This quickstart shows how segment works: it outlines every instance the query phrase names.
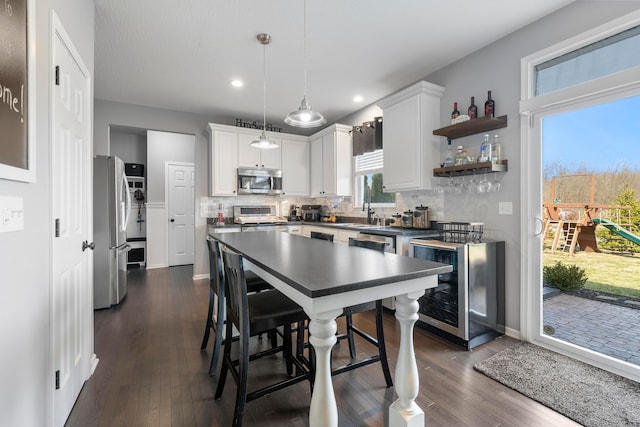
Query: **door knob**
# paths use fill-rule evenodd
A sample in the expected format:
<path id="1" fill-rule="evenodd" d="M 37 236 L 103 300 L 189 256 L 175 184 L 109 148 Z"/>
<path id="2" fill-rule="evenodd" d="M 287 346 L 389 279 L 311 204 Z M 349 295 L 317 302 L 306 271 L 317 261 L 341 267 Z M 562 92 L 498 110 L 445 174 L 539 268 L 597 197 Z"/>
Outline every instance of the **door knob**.
<path id="1" fill-rule="evenodd" d="M 89 244 L 87 240 L 86 240 L 82 242 L 82 249 L 83 253 L 86 249 L 89 249 L 94 250 L 95 248 L 95 244 L 96 243 L 92 242 Z"/>

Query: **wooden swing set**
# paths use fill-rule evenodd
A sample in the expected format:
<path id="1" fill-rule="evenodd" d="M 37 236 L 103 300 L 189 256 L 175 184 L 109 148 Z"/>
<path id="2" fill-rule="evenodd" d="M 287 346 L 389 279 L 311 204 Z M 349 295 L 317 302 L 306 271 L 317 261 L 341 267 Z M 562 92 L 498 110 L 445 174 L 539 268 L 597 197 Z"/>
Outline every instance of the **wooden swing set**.
<path id="1" fill-rule="evenodd" d="M 568 248 L 569 256 L 574 256 L 577 245 L 584 252 L 599 252 L 595 232 L 596 224 L 592 219 L 607 216 L 612 210 L 617 213 L 617 222 L 620 223 L 620 213 L 625 210 L 630 212 L 631 206 L 601 205 L 595 204 L 595 179 L 594 175 L 566 175 L 570 176 L 590 176 L 590 192 L 589 203 L 563 203 L 556 198 L 556 176 L 551 179 L 551 201 L 543 202 L 544 218 L 544 239 L 550 233 L 552 237 L 551 252 L 554 253 L 558 250 L 565 252 Z"/>

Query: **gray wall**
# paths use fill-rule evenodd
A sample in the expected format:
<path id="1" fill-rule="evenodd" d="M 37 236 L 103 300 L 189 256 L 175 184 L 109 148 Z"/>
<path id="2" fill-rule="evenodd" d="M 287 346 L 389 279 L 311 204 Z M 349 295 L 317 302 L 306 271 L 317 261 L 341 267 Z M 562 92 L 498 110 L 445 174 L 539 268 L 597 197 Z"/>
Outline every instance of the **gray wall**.
<path id="1" fill-rule="evenodd" d="M 24 197 L 24 230 L 10 233 L 0 233 L 0 299 L 3 303 L 0 312 L 0 337 L 2 344 L 0 355 L 0 425 L 13 426 L 48 426 L 53 388 L 53 377 L 50 358 L 50 305 L 51 293 L 50 264 L 51 210 L 49 169 L 50 157 L 49 116 L 50 94 L 50 17 L 51 9 L 55 10 L 61 22 L 91 74 L 94 69 L 94 2 L 85 0 L 34 0 L 36 19 L 36 66 L 36 85 L 30 89 L 36 92 L 36 115 L 30 119 L 36 121 L 36 136 L 29 141 L 36 146 L 36 182 L 31 184 L 0 180 L 0 195 Z"/>
<path id="2" fill-rule="evenodd" d="M 147 159 L 147 139 L 146 130 L 142 131 L 138 130 L 119 130 L 112 127 L 110 134 L 110 148 L 111 154 L 120 158 L 126 163 L 136 163 L 146 165 Z"/>
<path id="3" fill-rule="evenodd" d="M 486 234 L 490 237 L 504 239 L 507 245 L 507 267 L 506 324 L 513 334 L 520 330 L 520 260 L 521 252 L 520 229 L 525 226 L 520 220 L 520 177 L 528 171 L 520 168 L 520 125 L 519 121 L 520 81 L 520 62 L 521 58 L 640 8 L 638 1 L 580 1 L 572 4 L 436 72 L 425 76 L 423 80 L 446 87 L 441 103 L 441 126 L 449 125 L 454 102 L 458 102 L 460 112 L 466 112 L 471 96 L 475 96 L 475 104 L 482 110 L 489 89 L 493 91 L 493 98 L 496 102 L 496 116 L 508 115 L 508 127 L 490 133 L 500 135 L 503 158 L 509 159 L 509 171 L 503 174 L 496 174 L 502 185 L 501 192 L 497 194 L 481 195 L 443 196 L 443 216 L 439 220 L 481 221 L 485 223 Z M 341 119 L 340 123 L 355 125 L 372 118 L 378 109 L 373 105 Z M 453 144 L 471 148 L 469 154 L 476 155 L 482 139 L 482 134 L 454 140 Z M 498 202 L 513 202 L 513 215 L 498 215 Z M 443 137 L 441 159 L 446 149 L 446 141 Z"/>

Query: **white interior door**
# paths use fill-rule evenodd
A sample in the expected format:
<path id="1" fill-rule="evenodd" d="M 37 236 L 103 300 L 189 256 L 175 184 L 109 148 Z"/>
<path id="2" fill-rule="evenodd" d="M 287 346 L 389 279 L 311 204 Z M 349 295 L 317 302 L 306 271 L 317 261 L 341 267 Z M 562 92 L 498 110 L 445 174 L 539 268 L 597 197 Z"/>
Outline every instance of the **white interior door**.
<path id="1" fill-rule="evenodd" d="M 84 382 L 90 376 L 93 332 L 92 302 L 93 260 L 92 253 L 82 242 L 92 242 L 92 173 L 90 75 L 54 14 L 52 61 L 53 68 L 52 77 L 56 80 L 53 90 L 51 104 L 51 186 L 52 209 L 54 229 L 52 247 L 52 359 L 56 390 L 53 394 L 53 418 L 55 427 L 64 425 Z"/>
<path id="2" fill-rule="evenodd" d="M 193 164 L 169 164 L 167 177 L 168 181 L 168 203 L 169 225 L 169 266 L 194 264 L 194 235 L 195 169 Z"/>

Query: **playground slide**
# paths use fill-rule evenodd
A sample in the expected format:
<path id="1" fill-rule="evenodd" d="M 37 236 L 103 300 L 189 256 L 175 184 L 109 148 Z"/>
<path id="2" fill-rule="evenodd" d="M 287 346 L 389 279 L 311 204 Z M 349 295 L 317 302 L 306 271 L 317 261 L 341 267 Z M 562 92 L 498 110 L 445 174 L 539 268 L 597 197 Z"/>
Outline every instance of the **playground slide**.
<path id="1" fill-rule="evenodd" d="M 594 218 L 593 221 L 594 223 L 599 224 L 605 227 L 614 233 L 640 246 L 640 237 L 634 234 L 622 227 L 609 220 L 605 219 L 598 218 Z"/>

